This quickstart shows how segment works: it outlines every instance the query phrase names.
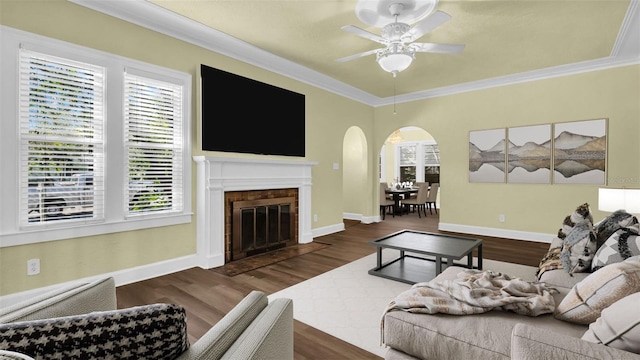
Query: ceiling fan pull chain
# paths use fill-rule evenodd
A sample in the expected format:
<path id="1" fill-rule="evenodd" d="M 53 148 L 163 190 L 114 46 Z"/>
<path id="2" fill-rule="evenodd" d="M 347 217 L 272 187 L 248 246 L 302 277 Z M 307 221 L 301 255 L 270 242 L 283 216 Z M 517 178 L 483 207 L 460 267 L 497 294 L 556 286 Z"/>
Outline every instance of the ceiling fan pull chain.
<path id="1" fill-rule="evenodd" d="M 393 80 L 394 90 L 393 107 L 393 114 L 396 115 L 396 80 L 397 82 L 396 77 L 394 73 Z"/>

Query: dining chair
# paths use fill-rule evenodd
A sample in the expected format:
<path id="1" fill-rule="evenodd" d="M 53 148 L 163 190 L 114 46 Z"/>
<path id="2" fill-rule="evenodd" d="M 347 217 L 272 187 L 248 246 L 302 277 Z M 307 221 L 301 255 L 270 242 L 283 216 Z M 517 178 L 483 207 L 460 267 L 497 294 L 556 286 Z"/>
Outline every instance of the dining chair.
<path id="1" fill-rule="evenodd" d="M 428 182 L 415 182 L 414 181 L 413 186 L 419 188 L 421 184 L 427 184 L 428 187 Z M 417 198 L 417 192 L 409 195 L 409 199 L 410 198 L 412 199 Z"/>
<path id="2" fill-rule="evenodd" d="M 438 211 L 436 205 L 436 201 L 438 193 L 439 187 L 439 183 L 431 183 L 430 188 L 426 202 L 427 207 L 429 208 L 429 212 L 433 215 L 432 209 L 432 205 L 437 215 Z"/>
<path id="3" fill-rule="evenodd" d="M 385 219 L 385 215 L 387 211 L 387 209 L 391 209 L 391 214 L 392 212 L 393 217 L 395 217 L 395 211 L 394 207 L 395 203 L 393 200 L 387 198 L 386 195 L 385 188 L 386 190 L 386 183 L 380 183 L 380 211 L 383 220 Z"/>
<path id="4" fill-rule="evenodd" d="M 417 210 L 419 217 L 421 217 L 420 211 L 422 210 L 427 217 L 426 206 L 428 191 L 427 183 L 420 183 L 418 189 L 416 198 L 411 198 L 401 201 L 402 206 L 409 206 L 409 207 Z"/>

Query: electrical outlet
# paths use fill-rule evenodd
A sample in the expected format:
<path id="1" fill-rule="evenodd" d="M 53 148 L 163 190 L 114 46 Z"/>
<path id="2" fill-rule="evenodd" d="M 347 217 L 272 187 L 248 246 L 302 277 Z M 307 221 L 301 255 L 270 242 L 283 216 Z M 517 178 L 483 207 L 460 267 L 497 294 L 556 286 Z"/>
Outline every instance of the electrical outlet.
<path id="1" fill-rule="evenodd" d="M 27 261 L 27 275 L 36 275 L 40 273 L 40 259 L 31 259 Z"/>
<path id="2" fill-rule="evenodd" d="M 500 214 L 499 217 L 499 221 L 501 222 L 505 222 L 505 216 L 504 214 Z"/>
<path id="3" fill-rule="evenodd" d="M 318 216 L 319 215 L 315 214 L 313 216 L 313 221 L 316 222 L 318 221 Z"/>

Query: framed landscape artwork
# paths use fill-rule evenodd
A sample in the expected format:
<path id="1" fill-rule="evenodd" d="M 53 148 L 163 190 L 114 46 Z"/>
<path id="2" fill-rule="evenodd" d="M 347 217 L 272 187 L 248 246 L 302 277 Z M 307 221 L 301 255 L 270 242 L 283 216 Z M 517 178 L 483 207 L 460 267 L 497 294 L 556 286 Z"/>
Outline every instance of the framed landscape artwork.
<path id="1" fill-rule="evenodd" d="M 554 159 L 553 176 L 553 182 L 559 184 L 587 184 L 606 185 L 606 179 L 607 123 L 607 119 L 590 120 L 560 123 L 554 124 L 554 144 L 553 155 Z"/>
<path id="2" fill-rule="evenodd" d="M 507 182 L 512 183 L 536 183 L 549 184 L 551 180 L 551 124 L 508 128 L 507 157 L 508 165 Z"/>
<path id="3" fill-rule="evenodd" d="M 474 131 L 470 131 L 469 136 L 469 182 L 478 183 L 505 183 L 506 143 L 506 129 L 502 129 L 498 129 Z"/>

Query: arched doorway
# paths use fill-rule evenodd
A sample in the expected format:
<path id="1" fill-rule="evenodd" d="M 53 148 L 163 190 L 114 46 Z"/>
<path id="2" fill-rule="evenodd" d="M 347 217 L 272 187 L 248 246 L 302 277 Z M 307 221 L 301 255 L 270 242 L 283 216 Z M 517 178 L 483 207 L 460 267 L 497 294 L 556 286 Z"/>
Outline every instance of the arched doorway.
<path id="1" fill-rule="evenodd" d="M 437 142 L 430 133 L 421 128 L 411 126 L 397 129 L 387 137 L 387 139 L 381 149 L 379 158 L 380 170 L 379 175 L 380 181 L 389 185 L 399 182 L 417 182 L 440 183 L 440 155 Z M 435 206 L 440 207 L 439 195 Z"/>
<path id="2" fill-rule="evenodd" d="M 343 167 L 342 171 L 343 197 L 343 213 L 345 218 L 357 220 L 361 220 L 362 214 L 367 214 L 369 209 L 373 206 L 370 189 L 367 185 L 370 178 L 369 159 L 365 134 L 360 128 L 355 126 L 349 128 L 346 132 L 343 141 Z"/>

